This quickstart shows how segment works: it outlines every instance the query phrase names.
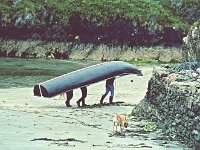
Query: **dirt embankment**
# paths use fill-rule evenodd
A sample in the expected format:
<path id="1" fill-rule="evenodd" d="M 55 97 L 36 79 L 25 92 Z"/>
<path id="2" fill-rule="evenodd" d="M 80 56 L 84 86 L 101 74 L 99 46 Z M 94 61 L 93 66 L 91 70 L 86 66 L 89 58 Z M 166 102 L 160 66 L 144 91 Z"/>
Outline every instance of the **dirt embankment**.
<path id="1" fill-rule="evenodd" d="M 53 42 L 37 41 L 29 40 L 25 41 L 5 40 L 0 40 L 0 57 L 14 57 L 31 58 L 29 57 L 36 58 L 46 58 L 69 59 L 79 59 L 100 60 L 104 61 L 109 60 L 122 60 L 129 61 L 133 60 L 138 61 L 136 60 L 149 61 L 157 61 L 169 63 L 170 62 L 180 62 L 182 59 L 181 49 L 177 48 L 152 47 L 148 48 L 130 48 L 125 46 L 123 47 L 110 47 L 103 45 L 95 46 L 91 44 L 84 44 L 76 45 L 71 43 L 59 42 Z"/>

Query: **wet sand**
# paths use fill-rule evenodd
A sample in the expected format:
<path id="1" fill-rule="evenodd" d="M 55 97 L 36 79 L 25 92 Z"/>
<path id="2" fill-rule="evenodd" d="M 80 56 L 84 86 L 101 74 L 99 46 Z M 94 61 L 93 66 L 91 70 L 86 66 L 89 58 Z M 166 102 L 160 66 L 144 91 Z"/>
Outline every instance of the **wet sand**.
<path id="1" fill-rule="evenodd" d="M 106 105 L 102 106 L 98 105 L 102 93 L 104 93 L 105 87 L 105 82 L 101 82 L 88 86 L 88 95 L 85 102 L 92 106 L 83 108 L 77 108 L 76 103 L 81 94 L 80 89 L 74 90 L 74 96 L 71 102 L 72 106 L 71 108 L 65 107 L 64 100 L 60 100 L 59 96 L 51 98 L 51 99 L 33 96 L 32 88 L 0 89 L 0 149 L 5 150 L 31 150 L 42 149 L 55 150 L 70 149 L 74 150 L 79 149 L 92 149 L 96 150 L 109 149 L 117 150 L 126 149 L 154 149 L 158 150 L 169 149 L 174 149 L 178 150 L 185 149 L 189 149 L 184 145 L 176 141 L 171 141 L 164 137 L 157 131 L 145 133 L 143 130 L 147 122 L 144 120 L 139 120 L 133 117 L 129 117 L 129 125 L 128 129 L 120 133 L 118 132 L 114 133 L 112 130 L 112 119 L 115 114 L 130 114 L 134 106 L 142 100 L 146 92 L 148 80 L 150 79 L 152 71 L 152 67 L 140 67 L 143 71 L 144 76 L 140 76 L 130 75 L 122 77 L 116 79 L 115 86 L 115 94 L 114 101 L 125 102 L 114 105 Z M 108 102 L 108 97 L 106 97 L 105 102 Z"/>

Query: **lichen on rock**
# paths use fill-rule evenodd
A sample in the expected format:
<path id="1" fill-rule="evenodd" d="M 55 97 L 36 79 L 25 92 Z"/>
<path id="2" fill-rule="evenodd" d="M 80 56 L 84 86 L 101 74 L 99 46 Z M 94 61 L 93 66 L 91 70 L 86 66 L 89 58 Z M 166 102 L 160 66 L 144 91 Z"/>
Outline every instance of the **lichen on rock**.
<path id="1" fill-rule="evenodd" d="M 184 61 L 196 61 L 200 62 L 200 20 L 198 20 L 198 21 L 194 23 L 194 24 L 191 28 L 186 37 L 183 38 L 184 44 L 182 49 L 183 53 Z"/>

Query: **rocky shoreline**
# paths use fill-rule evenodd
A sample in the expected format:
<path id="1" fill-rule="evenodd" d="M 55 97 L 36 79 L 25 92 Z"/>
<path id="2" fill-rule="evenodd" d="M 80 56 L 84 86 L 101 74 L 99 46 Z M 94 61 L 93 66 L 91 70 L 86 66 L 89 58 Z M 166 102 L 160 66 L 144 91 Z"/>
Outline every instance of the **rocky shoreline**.
<path id="1" fill-rule="evenodd" d="M 139 47 L 132 48 L 125 46 L 113 47 L 109 47 L 105 45 L 101 45 L 97 46 L 90 44 L 76 44 L 64 42 L 50 42 L 35 40 L 27 40 L 23 41 L 19 40 L 0 40 L 0 57 L 10 57 L 15 58 L 13 57 L 28 58 L 50 58 L 61 59 L 92 60 L 96 60 L 107 61 L 114 60 L 137 61 L 139 60 L 144 61 L 154 61 L 170 63 L 171 62 L 182 62 L 182 56 L 180 48 L 172 47 L 165 48 L 161 46 L 157 47 L 143 47 L 137 48 Z"/>
<path id="2" fill-rule="evenodd" d="M 132 112 L 133 115 L 143 118 L 148 119 L 152 121 L 157 122 L 160 127 L 166 134 L 170 135 L 173 139 L 177 139 L 181 140 L 186 141 L 189 146 L 194 148 L 195 150 L 200 148 L 200 111 L 199 113 L 200 107 L 200 63 L 185 63 L 171 68 L 159 67 L 154 67 L 153 74 L 148 84 L 148 90 L 144 99 L 140 103 Z"/>

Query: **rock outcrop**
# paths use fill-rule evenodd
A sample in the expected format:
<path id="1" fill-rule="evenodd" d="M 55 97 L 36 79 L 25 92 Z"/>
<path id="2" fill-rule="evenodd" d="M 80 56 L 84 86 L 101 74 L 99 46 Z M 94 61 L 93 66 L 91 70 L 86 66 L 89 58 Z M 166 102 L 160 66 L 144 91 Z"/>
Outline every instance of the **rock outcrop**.
<path id="1" fill-rule="evenodd" d="M 196 62 L 197 63 L 186 63 L 172 67 L 164 66 L 166 67 L 155 67 L 153 71 L 153 76 L 149 81 L 146 95 L 137 107 L 133 109 L 132 114 L 139 117 L 143 118 L 148 119 L 157 123 L 163 131 L 175 139 L 180 139 L 186 141 L 189 145 L 195 149 L 200 149 L 200 63 Z"/>
<path id="2" fill-rule="evenodd" d="M 85 59 L 102 61 L 117 60 L 121 60 L 130 61 L 134 60 L 147 61 L 170 62 L 181 62 L 182 58 L 182 54 L 180 48 L 170 47 L 166 48 L 162 47 L 138 48 L 131 48 L 126 46 L 122 47 L 110 47 L 103 45 L 96 46 L 92 44 L 76 44 L 65 42 L 48 42 L 35 40 L 28 40 L 24 41 L 16 40 L 0 40 L 0 57 L 9 57 L 32 58 L 45 58 L 68 59 L 78 59 L 80 60 Z"/>
<path id="3" fill-rule="evenodd" d="M 193 25 L 188 33 L 188 35 L 182 40 L 184 40 L 183 53 L 183 57 L 185 61 L 196 61 L 200 62 L 200 20 L 198 21 Z"/>

